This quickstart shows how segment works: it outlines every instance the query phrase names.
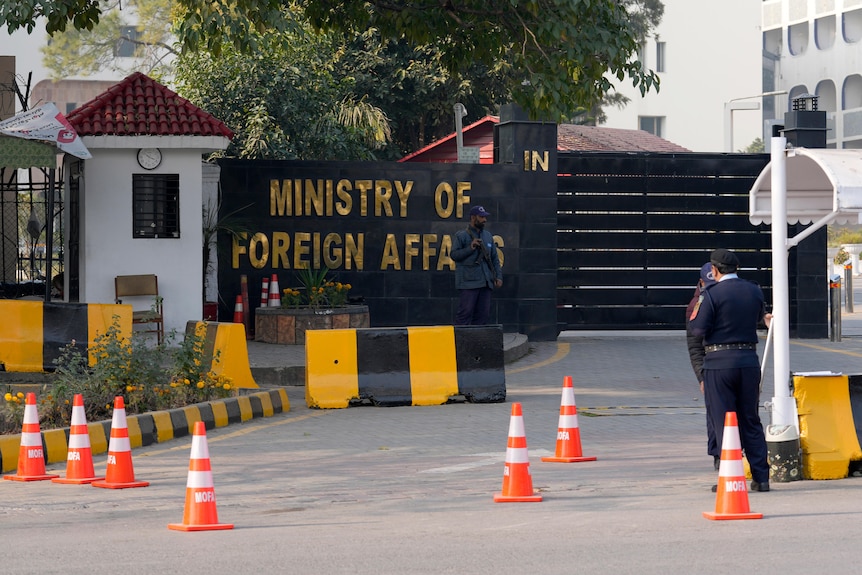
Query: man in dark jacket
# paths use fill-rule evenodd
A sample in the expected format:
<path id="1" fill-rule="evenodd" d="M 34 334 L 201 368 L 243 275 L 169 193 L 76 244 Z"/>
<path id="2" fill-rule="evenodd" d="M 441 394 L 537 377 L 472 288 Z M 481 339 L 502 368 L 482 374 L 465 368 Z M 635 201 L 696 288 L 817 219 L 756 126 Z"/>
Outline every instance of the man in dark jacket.
<path id="1" fill-rule="evenodd" d="M 469 211 L 470 223 L 466 229 L 458 231 L 454 238 L 450 256 L 456 264 L 456 288 L 459 292 L 459 304 L 455 320 L 455 325 L 484 325 L 490 323 L 491 291 L 502 286 L 502 270 L 492 236 L 485 228 L 485 224 L 490 214 L 481 206 L 473 206 Z"/>
<path id="2" fill-rule="evenodd" d="M 715 283 L 711 263 L 706 263 L 701 268 L 699 280 L 692 298 L 687 306 L 686 315 L 686 337 L 691 366 L 699 384 L 700 391 L 706 400 L 704 392 L 703 363 L 705 353 L 702 336 L 695 335 L 691 332 L 689 319 L 696 304 L 704 288 Z M 707 405 L 706 422 L 708 441 L 708 454 L 713 455 L 714 469 L 718 471 L 720 464 L 720 452 L 717 445 L 714 429 Z"/>
<path id="3" fill-rule="evenodd" d="M 719 449 L 722 445 L 725 414 L 732 411 L 737 414 L 741 444 L 749 463 L 752 477 L 751 491 L 770 491 L 766 440 L 759 415 L 760 365 L 756 350 L 758 339 L 757 328 L 760 321 L 764 320 L 768 326 L 772 316 L 765 314 L 764 294 L 757 284 L 741 279 L 736 274 L 740 262 L 734 252 L 718 248 L 709 255 L 716 284 L 706 287 L 696 303 L 690 317 L 691 333 L 703 337 L 705 353 L 703 368 L 705 397 L 708 412 L 712 420 Z"/>

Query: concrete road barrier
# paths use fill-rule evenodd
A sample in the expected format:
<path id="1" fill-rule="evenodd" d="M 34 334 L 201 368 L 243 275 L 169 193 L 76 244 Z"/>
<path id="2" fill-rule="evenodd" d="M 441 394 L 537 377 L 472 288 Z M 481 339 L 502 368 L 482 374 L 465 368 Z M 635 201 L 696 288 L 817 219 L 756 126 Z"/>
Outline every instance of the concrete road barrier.
<path id="1" fill-rule="evenodd" d="M 224 322 L 204 322 L 188 321 L 186 327 L 186 337 L 197 333 L 203 336 L 205 341 L 204 355 L 205 361 L 211 362 L 211 370 L 216 374 L 231 378 L 233 386 L 241 388 L 259 388 L 251 372 L 249 361 L 245 328 L 243 324 Z"/>
<path id="2" fill-rule="evenodd" d="M 862 451 L 857 431 L 862 421 L 854 418 L 862 415 L 859 376 L 837 375 L 819 376 L 804 376 L 796 375 L 793 379 L 799 417 L 800 443 L 803 454 L 803 477 L 807 479 L 837 479 L 848 477 L 851 462 L 862 462 Z M 851 405 L 850 378 L 855 379 L 853 403 L 857 406 L 855 416 Z"/>
<path id="3" fill-rule="evenodd" d="M 73 341 L 90 349 L 97 336 L 105 334 L 117 318 L 120 336 L 128 338 L 132 332 L 132 307 L 128 305 L 49 302 L 18 300 L 0 300 L 0 356 L 0 363 L 7 372 L 43 372 L 55 370 L 54 360 L 60 357 L 61 349 Z M 89 364 L 95 364 L 92 355 Z"/>
<path id="4" fill-rule="evenodd" d="M 314 330 L 306 332 L 306 402 L 309 407 L 328 408 L 344 408 L 352 404 L 367 402 L 380 406 L 423 405 L 440 405 L 457 398 L 476 403 L 504 401 L 506 396 L 503 350 L 503 335 L 501 326 L 433 326 L 429 327 L 384 328 L 332 330 Z"/>

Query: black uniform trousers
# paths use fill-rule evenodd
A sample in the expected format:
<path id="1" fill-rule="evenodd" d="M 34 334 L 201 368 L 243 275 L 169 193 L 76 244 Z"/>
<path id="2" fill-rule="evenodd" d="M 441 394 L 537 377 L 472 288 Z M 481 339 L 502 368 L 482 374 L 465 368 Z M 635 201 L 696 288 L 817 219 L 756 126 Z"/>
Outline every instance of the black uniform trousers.
<path id="1" fill-rule="evenodd" d="M 719 452 L 722 446 L 725 418 L 725 413 L 731 411 L 736 412 L 737 416 L 741 444 L 749 463 L 753 480 L 759 483 L 767 483 L 769 479 L 769 470 L 767 460 L 767 447 L 759 413 L 760 382 L 761 374 L 759 367 L 742 367 L 740 368 L 704 369 L 704 385 L 705 401 L 714 429 Z"/>

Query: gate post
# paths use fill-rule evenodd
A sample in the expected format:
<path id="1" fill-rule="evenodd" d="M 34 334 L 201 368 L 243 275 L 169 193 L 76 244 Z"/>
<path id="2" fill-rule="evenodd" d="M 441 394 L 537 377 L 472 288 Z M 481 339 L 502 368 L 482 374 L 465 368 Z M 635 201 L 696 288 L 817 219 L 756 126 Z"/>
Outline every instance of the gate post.
<path id="1" fill-rule="evenodd" d="M 833 274 L 830 280 L 830 341 L 837 342 L 841 342 L 841 278 L 839 274 Z"/>

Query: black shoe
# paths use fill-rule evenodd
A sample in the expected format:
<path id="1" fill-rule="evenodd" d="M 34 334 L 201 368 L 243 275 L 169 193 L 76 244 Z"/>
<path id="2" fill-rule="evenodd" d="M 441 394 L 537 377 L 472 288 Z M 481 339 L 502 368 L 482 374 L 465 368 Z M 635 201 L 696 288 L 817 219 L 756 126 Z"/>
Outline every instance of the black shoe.
<path id="1" fill-rule="evenodd" d="M 719 470 L 720 466 L 720 460 L 721 462 L 720 456 L 714 456 L 714 468 L 717 472 Z"/>
<path id="2" fill-rule="evenodd" d="M 759 483 L 753 480 L 750 485 L 750 490 L 753 492 L 770 492 L 770 487 L 768 482 Z"/>
<path id="3" fill-rule="evenodd" d="M 713 493 L 717 492 L 717 485 L 713 485 L 711 489 L 711 490 Z"/>

